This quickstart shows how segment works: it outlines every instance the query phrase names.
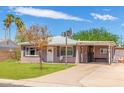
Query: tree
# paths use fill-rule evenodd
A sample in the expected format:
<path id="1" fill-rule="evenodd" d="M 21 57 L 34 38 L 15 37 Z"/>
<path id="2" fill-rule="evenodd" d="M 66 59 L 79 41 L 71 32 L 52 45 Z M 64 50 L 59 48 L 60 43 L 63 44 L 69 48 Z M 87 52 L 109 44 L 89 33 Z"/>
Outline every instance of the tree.
<path id="1" fill-rule="evenodd" d="M 10 40 L 11 39 L 10 28 L 11 25 L 14 21 L 14 15 L 12 14 L 7 14 L 5 21 L 4 19 L 5 32 L 5 38 L 6 40 L 8 35 Z"/>
<path id="2" fill-rule="evenodd" d="M 74 33 L 72 37 L 74 38 L 72 39 L 81 40 L 88 41 L 86 40 L 93 41 L 113 41 L 117 43 L 118 43 L 119 37 L 119 36 L 106 31 L 106 29 L 102 28 L 92 28 L 94 29 L 87 30 L 83 30 L 79 32 L 75 33 Z"/>
<path id="3" fill-rule="evenodd" d="M 39 53 L 40 61 L 40 69 L 42 69 L 42 65 L 43 61 L 42 54 L 43 49 L 47 47 L 49 39 L 48 41 L 48 39 L 49 35 L 47 30 L 46 27 L 43 27 L 39 25 L 32 25 L 29 29 L 26 34 L 27 40 L 30 44 L 34 46 L 39 52 L 38 55 Z"/>
<path id="4" fill-rule="evenodd" d="M 18 43 L 21 42 L 25 42 L 26 40 L 25 36 L 26 34 L 26 28 L 24 22 L 20 19 L 22 18 L 17 17 L 15 18 L 15 22 L 17 29 L 16 40 Z M 25 32 L 25 33 L 24 34 L 24 32 Z"/>

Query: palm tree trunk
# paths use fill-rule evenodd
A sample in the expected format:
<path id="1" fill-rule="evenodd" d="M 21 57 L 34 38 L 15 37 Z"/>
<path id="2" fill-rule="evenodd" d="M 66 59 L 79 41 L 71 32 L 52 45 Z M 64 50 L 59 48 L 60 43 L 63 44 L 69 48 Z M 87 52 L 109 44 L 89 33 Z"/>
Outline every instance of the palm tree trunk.
<path id="1" fill-rule="evenodd" d="M 10 29 L 9 27 L 9 40 L 11 40 L 11 36 Z"/>
<path id="2" fill-rule="evenodd" d="M 8 40 L 9 28 L 6 28 L 6 45 L 8 45 Z"/>
<path id="3" fill-rule="evenodd" d="M 7 28 L 5 28 L 5 42 L 7 38 L 7 34 L 6 36 L 7 32 Z"/>

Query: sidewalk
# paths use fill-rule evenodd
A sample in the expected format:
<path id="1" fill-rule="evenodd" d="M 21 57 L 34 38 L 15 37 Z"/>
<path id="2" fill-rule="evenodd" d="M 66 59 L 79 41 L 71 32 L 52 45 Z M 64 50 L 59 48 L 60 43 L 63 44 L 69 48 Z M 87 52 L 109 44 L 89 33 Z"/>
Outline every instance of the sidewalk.
<path id="1" fill-rule="evenodd" d="M 0 79 L 0 84 L 3 84 L 1 85 L 0 86 L 1 87 L 2 86 L 7 87 L 63 87 L 61 86 L 66 87 L 76 87 L 72 85 L 66 85 L 58 84 L 44 83 L 38 82 L 28 81 L 14 80 L 4 79 Z"/>

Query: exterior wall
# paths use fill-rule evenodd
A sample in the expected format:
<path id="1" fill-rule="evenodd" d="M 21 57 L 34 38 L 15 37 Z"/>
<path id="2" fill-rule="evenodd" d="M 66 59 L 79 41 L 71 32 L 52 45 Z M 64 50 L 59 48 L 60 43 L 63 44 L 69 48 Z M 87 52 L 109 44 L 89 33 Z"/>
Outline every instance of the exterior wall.
<path id="1" fill-rule="evenodd" d="M 22 46 L 21 49 L 21 61 L 25 63 L 30 63 L 28 62 L 33 63 L 38 63 L 39 61 L 39 56 L 25 56 L 24 53 L 25 50 L 24 49 L 25 46 Z M 54 61 L 52 62 L 56 63 L 59 63 L 60 61 L 60 55 L 58 58 L 57 53 L 57 47 L 56 46 L 52 46 L 54 47 L 54 54 L 53 58 L 54 56 Z M 43 60 L 46 62 L 47 62 L 47 49 L 46 49 L 42 51 Z M 75 57 L 71 56 L 67 58 L 68 63 L 74 63 L 75 61 Z M 63 61 L 65 61 L 65 57 L 64 56 Z"/>
<path id="2" fill-rule="evenodd" d="M 30 63 L 28 62 L 33 63 L 39 63 L 40 57 L 39 59 L 39 55 L 33 56 L 28 56 L 24 55 L 24 50 L 25 52 L 24 47 L 26 46 L 21 46 L 21 62 L 26 63 Z M 42 52 L 42 57 L 44 62 L 48 61 L 47 60 L 46 55 L 46 50 L 45 48 Z"/>
<path id="3" fill-rule="evenodd" d="M 83 63 L 87 63 L 88 59 L 87 61 L 88 57 L 87 52 L 87 47 L 89 46 L 79 46 L 79 62 L 81 63 L 85 62 Z M 32 62 L 36 63 L 39 62 L 39 56 L 25 56 L 24 53 L 24 48 L 23 50 L 24 46 L 22 46 L 21 49 L 21 61 L 24 62 L 31 62 L 32 64 Z M 108 54 L 100 54 L 100 48 L 108 48 L 108 46 L 94 46 L 94 58 L 104 58 L 108 59 Z M 54 61 L 53 62 L 57 63 L 61 63 L 62 61 L 60 61 L 60 53 L 58 57 L 57 55 L 57 46 L 52 46 L 54 49 L 54 53 L 53 57 Z M 76 59 L 76 51 L 75 53 L 75 57 L 74 55 L 72 56 L 68 56 L 67 61 L 69 63 L 75 63 Z M 42 57 L 45 62 L 47 62 L 47 49 L 46 49 L 42 51 L 42 56 L 44 57 Z M 111 61 L 114 55 L 114 49 L 115 51 L 114 47 L 111 47 Z M 99 60 L 95 60 L 99 62 L 100 61 L 104 61 L 102 62 L 106 61 L 102 59 L 97 59 Z M 64 62 L 65 62 L 65 58 L 64 56 L 63 61 Z M 83 59 L 82 57 L 83 55 Z"/>
<path id="4" fill-rule="evenodd" d="M 28 62 L 33 63 L 38 63 L 39 61 L 40 60 L 38 56 L 24 56 L 22 57 L 21 58 L 21 62 L 24 63 L 30 63 Z"/>
<path id="5" fill-rule="evenodd" d="M 94 53 L 94 57 L 97 58 L 108 58 L 108 54 L 100 54 L 100 48 L 107 48 L 108 50 L 108 46 L 95 46 Z"/>
<path id="6" fill-rule="evenodd" d="M 100 54 L 100 49 L 103 48 L 107 48 L 108 50 L 108 46 L 95 46 L 94 51 L 94 58 L 105 58 L 103 59 L 99 59 L 95 60 L 96 62 L 99 61 L 104 61 L 102 62 L 106 61 L 104 62 L 108 61 L 108 53 L 106 54 Z"/>
<path id="7" fill-rule="evenodd" d="M 57 47 L 54 47 L 54 62 L 56 63 L 60 63 L 61 62 L 60 60 L 60 56 L 61 55 L 57 56 Z M 75 61 L 76 57 L 72 56 L 68 57 L 67 58 L 67 62 L 70 63 L 75 63 Z M 65 56 L 63 59 L 64 63 L 65 61 Z"/>

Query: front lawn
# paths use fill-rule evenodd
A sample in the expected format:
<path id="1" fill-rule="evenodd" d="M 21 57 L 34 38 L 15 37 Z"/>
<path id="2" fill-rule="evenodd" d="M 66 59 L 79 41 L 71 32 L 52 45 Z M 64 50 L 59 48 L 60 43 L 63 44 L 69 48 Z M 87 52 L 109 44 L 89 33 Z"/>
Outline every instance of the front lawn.
<path id="1" fill-rule="evenodd" d="M 17 61 L 13 60 L 6 60 L 8 61 L 0 62 L 0 78 L 9 79 L 17 79 L 15 80 L 22 79 L 31 78 L 45 75 L 51 73 L 61 70 L 65 69 L 65 64 L 51 64 L 43 63 L 43 68 L 41 71 L 39 68 L 39 64 L 30 64 L 18 63 Z M 75 66 L 72 64 L 68 64 L 68 68 L 69 67 Z"/>

